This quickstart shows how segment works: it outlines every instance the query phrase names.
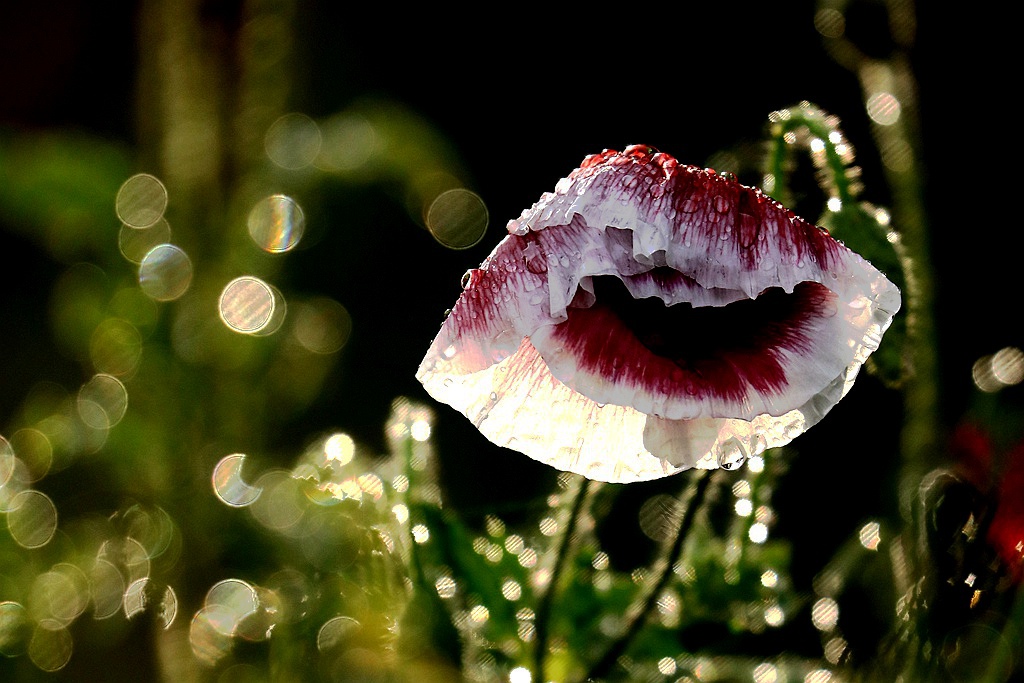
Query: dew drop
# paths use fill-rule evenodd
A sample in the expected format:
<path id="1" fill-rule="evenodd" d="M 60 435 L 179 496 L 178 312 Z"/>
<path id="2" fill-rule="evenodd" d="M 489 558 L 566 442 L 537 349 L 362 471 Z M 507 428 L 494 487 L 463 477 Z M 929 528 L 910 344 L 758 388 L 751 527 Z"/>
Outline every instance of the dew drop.
<path id="1" fill-rule="evenodd" d="M 732 437 L 720 445 L 717 460 L 719 467 L 728 470 L 735 470 L 741 467 L 745 462 L 747 455 L 745 449 L 738 439 Z"/>
<path id="2" fill-rule="evenodd" d="M 474 272 L 472 269 L 466 271 L 463 275 L 461 279 L 461 286 L 463 290 L 467 289 L 472 281 Z"/>

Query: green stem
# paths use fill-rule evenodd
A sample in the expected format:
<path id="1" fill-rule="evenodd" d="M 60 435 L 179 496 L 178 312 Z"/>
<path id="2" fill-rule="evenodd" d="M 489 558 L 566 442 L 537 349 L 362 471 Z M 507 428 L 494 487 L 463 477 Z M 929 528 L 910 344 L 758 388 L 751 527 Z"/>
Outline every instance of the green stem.
<path id="1" fill-rule="evenodd" d="M 535 615 L 536 645 L 534 652 L 534 681 L 541 683 L 545 680 L 544 676 L 545 658 L 548 645 L 550 615 L 556 590 L 568 558 L 572 537 L 590 487 L 590 480 L 581 478 L 557 552 L 554 565 L 547 589 L 541 598 Z"/>
<path id="2" fill-rule="evenodd" d="M 621 636 L 610 644 L 606 651 L 590 669 L 583 680 L 589 681 L 598 680 L 606 677 L 617 661 L 628 649 L 645 625 L 649 616 L 655 609 L 659 598 L 673 576 L 673 569 L 681 555 L 699 509 L 703 506 L 704 500 L 715 470 L 701 470 L 697 476 L 694 492 L 689 501 L 672 544 L 663 557 L 664 562 L 657 580 L 643 601 L 642 607 L 634 612 L 633 618 Z"/>
<path id="3" fill-rule="evenodd" d="M 837 198 L 845 205 L 851 205 L 857 200 L 858 188 L 854 180 L 848 163 L 840 152 L 838 145 L 848 143 L 834 141 L 833 136 L 838 131 L 827 114 L 811 105 L 805 104 L 773 114 L 771 130 L 770 149 L 768 159 L 768 171 L 774 179 L 774 185 L 763 189 L 770 195 L 784 205 L 791 205 L 791 198 L 785 193 L 789 184 L 785 180 L 790 171 L 790 160 L 794 145 L 787 141 L 787 136 L 805 130 L 814 139 L 820 140 L 823 146 L 820 157 L 815 160 Z"/>

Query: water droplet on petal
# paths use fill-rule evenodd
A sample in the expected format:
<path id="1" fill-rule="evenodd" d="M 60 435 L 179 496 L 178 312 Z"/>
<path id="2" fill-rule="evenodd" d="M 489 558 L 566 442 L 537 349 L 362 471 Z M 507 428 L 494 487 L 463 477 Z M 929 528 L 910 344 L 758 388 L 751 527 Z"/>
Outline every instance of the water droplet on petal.
<path id="1" fill-rule="evenodd" d="M 717 460 L 719 467 L 728 470 L 736 470 L 744 464 L 747 456 L 746 452 L 740 441 L 733 436 L 720 445 Z"/>

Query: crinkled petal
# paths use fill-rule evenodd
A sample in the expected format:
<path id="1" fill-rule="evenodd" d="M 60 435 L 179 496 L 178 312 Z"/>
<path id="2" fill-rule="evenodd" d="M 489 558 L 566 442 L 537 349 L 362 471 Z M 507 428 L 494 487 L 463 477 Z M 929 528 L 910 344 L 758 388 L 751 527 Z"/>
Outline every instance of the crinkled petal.
<path id="1" fill-rule="evenodd" d="M 688 467 L 715 467 L 724 452 L 749 453 L 786 443 L 823 417 L 849 389 L 861 365 L 878 344 L 901 302 L 898 289 L 861 257 L 758 191 L 709 171 L 678 165 L 673 158 L 640 147 L 593 156 L 509 226 L 509 234 L 470 277 L 464 291 L 423 360 L 417 375 L 430 394 L 466 414 L 490 440 L 561 468 L 612 482 L 660 477 Z"/>

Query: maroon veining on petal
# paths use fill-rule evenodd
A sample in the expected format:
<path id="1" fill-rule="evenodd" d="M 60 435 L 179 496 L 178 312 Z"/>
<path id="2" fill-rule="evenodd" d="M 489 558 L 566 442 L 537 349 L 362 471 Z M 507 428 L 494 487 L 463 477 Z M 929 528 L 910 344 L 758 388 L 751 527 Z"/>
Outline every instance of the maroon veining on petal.
<path id="1" fill-rule="evenodd" d="M 806 221 L 758 189 L 743 185 L 730 176 L 718 174 L 714 170 L 679 164 L 675 159 L 648 146 L 634 145 L 620 153 L 610 150 L 589 157 L 566 180 L 576 182 L 592 179 L 586 193 L 602 201 L 610 199 L 615 194 L 628 200 L 629 209 L 644 221 L 654 222 L 657 216 L 672 216 L 671 237 L 678 245 L 697 240 L 732 251 L 743 269 L 751 270 L 759 267 L 763 259 L 779 257 L 794 263 L 810 262 L 826 269 L 834 267 L 841 257 L 842 248 L 825 230 Z"/>
<path id="2" fill-rule="evenodd" d="M 818 421 L 844 396 L 900 306 L 900 292 L 886 277 L 820 228 L 806 222 L 763 193 L 713 171 L 685 165 L 644 145 L 593 155 L 507 226 L 510 233 L 469 277 L 463 293 L 416 372 L 429 394 L 461 411 L 491 440 L 556 466 L 609 482 L 661 477 L 685 467 L 716 467 L 715 448 L 755 450 L 783 445 Z"/>
<path id="3" fill-rule="evenodd" d="M 658 298 L 634 299 L 615 276 L 593 277 L 596 302 L 591 308 L 570 308 L 568 320 L 554 327 L 553 334 L 575 357 L 579 367 L 612 382 L 644 388 L 650 394 L 698 400 L 713 398 L 736 402 L 743 401 L 751 388 L 762 394 L 777 394 L 790 383 L 781 353 L 808 354 L 813 345 L 807 322 L 834 313 L 835 295 L 818 283 L 801 283 L 791 295 L 775 287 L 760 296 L 721 307 L 694 307 L 685 303 L 667 306 Z"/>

